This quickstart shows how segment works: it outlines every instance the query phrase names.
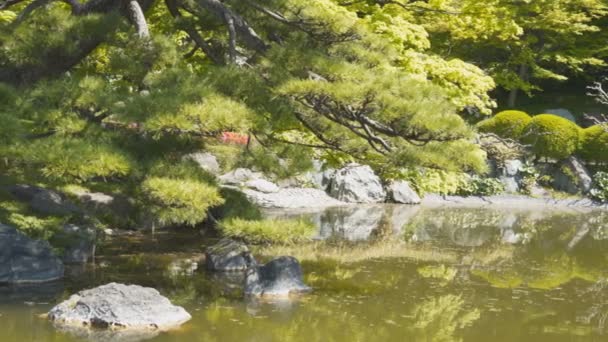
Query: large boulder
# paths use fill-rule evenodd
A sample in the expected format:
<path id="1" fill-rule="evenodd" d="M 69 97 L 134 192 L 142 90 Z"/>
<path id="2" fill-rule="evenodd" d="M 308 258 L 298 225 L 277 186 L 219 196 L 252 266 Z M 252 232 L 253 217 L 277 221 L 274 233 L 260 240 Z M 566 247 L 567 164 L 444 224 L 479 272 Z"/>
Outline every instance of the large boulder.
<path id="1" fill-rule="evenodd" d="M 55 215 L 62 216 L 80 212 L 79 208 L 67 199 L 64 195 L 52 190 L 30 185 L 19 184 L 17 185 L 8 186 L 8 191 L 17 199 L 24 202 L 28 202 L 30 207 L 36 212 L 47 215 Z"/>
<path id="2" fill-rule="evenodd" d="M 98 329 L 139 330 L 166 331 L 177 327 L 191 319 L 191 315 L 181 307 L 173 305 L 167 298 L 161 295 L 157 290 L 136 285 L 127 285 L 115 283 L 110 283 L 95 288 L 81 291 L 51 309 L 48 314 L 48 318 L 59 326 L 68 326 Z"/>
<path id="3" fill-rule="evenodd" d="M 406 181 L 393 181 L 388 187 L 388 191 L 391 198 L 395 203 L 408 204 L 420 204 L 421 199 L 417 192 L 411 188 L 410 184 Z"/>
<path id="4" fill-rule="evenodd" d="M 62 228 L 53 238 L 51 242 L 54 246 L 63 248 L 62 259 L 64 263 L 85 263 L 94 258 L 96 246 L 96 231 L 93 227 L 89 227 L 71 224 L 65 224 Z"/>
<path id="5" fill-rule="evenodd" d="M 329 187 L 329 194 L 340 201 L 352 203 L 375 203 L 384 202 L 386 198 L 386 193 L 383 187 L 380 179 L 373 171 L 370 167 L 366 165 L 351 164 L 337 171 L 336 171 Z"/>
<path id="6" fill-rule="evenodd" d="M 257 264 L 255 260 L 248 248 L 244 243 L 233 240 L 232 239 L 224 238 L 214 245 L 207 248 L 205 253 L 207 269 L 214 271 L 244 271 Z"/>
<path id="7" fill-rule="evenodd" d="M 307 292 L 311 291 L 310 287 L 304 284 L 302 270 L 300 264 L 295 258 L 288 256 L 283 256 L 274 259 L 264 265 L 250 269 L 247 274 L 245 291 L 245 295 L 258 296 L 285 297 L 291 294 Z"/>
<path id="8" fill-rule="evenodd" d="M 501 168 L 499 168 L 499 179 L 503 184 L 505 188 L 505 192 L 510 193 L 517 193 L 521 189 L 521 185 L 522 177 L 521 172 L 524 166 L 523 162 L 520 160 L 514 159 L 512 160 L 506 160 Z"/>
<path id="9" fill-rule="evenodd" d="M 8 284 L 31 283 L 38 283 L 52 281 L 62 278 L 64 274 L 64 268 L 63 264 L 59 258 L 55 256 L 48 242 L 40 240 L 32 240 L 14 228 L 0 223 L 0 283 Z"/>
<path id="10" fill-rule="evenodd" d="M 554 187 L 559 190 L 573 194 L 584 193 L 582 194 L 588 193 L 591 189 L 593 181 L 591 175 L 585 166 L 578 158 L 571 156 L 561 163 L 559 167 L 555 170 L 554 177 Z"/>

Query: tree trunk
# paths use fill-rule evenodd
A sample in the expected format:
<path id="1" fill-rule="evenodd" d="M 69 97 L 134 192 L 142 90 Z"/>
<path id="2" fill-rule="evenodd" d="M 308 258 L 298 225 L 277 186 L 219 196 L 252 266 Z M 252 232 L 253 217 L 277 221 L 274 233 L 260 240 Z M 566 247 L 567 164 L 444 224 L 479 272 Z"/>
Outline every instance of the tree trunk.
<path id="1" fill-rule="evenodd" d="M 513 108 L 516 106 L 516 102 L 518 94 L 518 88 L 512 88 L 509 94 L 508 102 L 508 106 L 509 108 Z M 519 66 L 519 71 L 518 75 L 521 80 L 525 81 L 527 77 L 527 65 L 523 64 Z"/>

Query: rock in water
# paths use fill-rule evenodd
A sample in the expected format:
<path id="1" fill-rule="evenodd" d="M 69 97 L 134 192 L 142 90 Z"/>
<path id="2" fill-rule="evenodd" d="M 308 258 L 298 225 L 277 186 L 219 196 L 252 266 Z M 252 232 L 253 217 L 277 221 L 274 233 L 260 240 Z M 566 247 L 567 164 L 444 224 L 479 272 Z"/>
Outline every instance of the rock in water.
<path id="1" fill-rule="evenodd" d="M 221 240 L 216 244 L 207 248 L 206 252 L 205 252 L 207 268 L 212 271 L 244 271 L 256 265 L 256 261 L 245 244 L 231 239 L 226 238 Z"/>
<path id="2" fill-rule="evenodd" d="M 81 291 L 53 308 L 48 312 L 48 318 L 59 326 L 110 329 L 166 331 L 177 327 L 191 319 L 191 315 L 181 307 L 173 305 L 167 298 L 159 294 L 157 290 L 136 285 L 127 285 L 115 283 L 110 283 L 96 288 Z"/>
<path id="3" fill-rule="evenodd" d="M 386 195 L 379 177 L 373 171 L 370 167 L 366 165 L 351 164 L 336 172 L 331 182 L 330 187 L 329 194 L 333 197 L 341 201 L 352 203 L 377 203 L 385 201 Z"/>
<path id="4" fill-rule="evenodd" d="M 417 193 L 411 187 L 407 181 L 395 181 L 389 185 L 389 192 L 392 199 L 395 203 L 408 204 L 419 204 L 421 201 L 421 199 Z"/>
<path id="5" fill-rule="evenodd" d="M 295 258 L 288 256 L 283 256 L 272 260 L 264 265 L 250 269 L 247 273 L 245 295 L 262 296 L 278 296 L 282 297 L 287 296 L 292 293 L 299 293 L 312 291 L 310 287 L 304 284 L 302 272 L 299 262 Z"/>
<path id="6" fill-rule="evenodd" d="M 32 240 L 14 228 L 0 223 L 0 283 L 10 284 L 29 283 L 37 283 L 46 282 L 62 278 L 64 274 L 64 267 L 61 261 L 53 252 L 48 242 L 40 240 Z"/>
<path id="7" fill-rule="evenodd" d="M 53 238 L 51 241 L 56 248 L 58 246 L 63 247 L 64 251 L 62 258 L 63 262 L 68 263 L 85 263 L 94 257 L 96 246 L 96 232 L 94 228 L 90 227 L 83 227 L 72 224 L 66 224 Z"/>

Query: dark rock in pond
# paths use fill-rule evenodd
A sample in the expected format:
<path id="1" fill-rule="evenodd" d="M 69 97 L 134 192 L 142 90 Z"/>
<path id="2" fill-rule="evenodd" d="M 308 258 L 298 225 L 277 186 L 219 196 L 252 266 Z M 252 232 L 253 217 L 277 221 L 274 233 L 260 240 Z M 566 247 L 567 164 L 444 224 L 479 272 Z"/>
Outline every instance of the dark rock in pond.
<path id="1" fill-rule="evenodd" d="M 591 189 L 593 180 L 590 173 L 584 165 L 578 158 L 571 156 L 560 164 L 559 168 L 554 172 L 554 187 L 559 190 L 573 194 L 584 193 L 582 194 L 588 193 Z"/>
<path id="2" fill-rule="evenodd" d="M 335 173 L 329 187 L 329 194 L 340 201 L 352 203 L 377 203 L 384 202 L 386 197 L 386 193 L 383 187 L 380 179 L 368 165 L 350 164 Z"/>
<path id="3" fill-rule="evenodd" d="M 228 238 L 224 238 L 214 245 L 207 248 L 205 253 L 207 269 L 214 271 L 244 271 L 256 265 L 256 261 L 245 244 Z"/>
<path id="4" fill-rule="evenodd" d="M 40 240 L 34 240 L 29 238 L 14 228 L 0 223 L 0 283 L 8 284 L 31 283 L 39 283 L 52 281 L 62 278 L 64 274 L 64 268 L 63 264 L 59 258 L 55 256 L 48 242 Z"/>
<path id="5" fill-rule="evenodd" d="M 68 215 L 80 212 L 79 208 L 71 202 L 65 198 L 65 196 L 55 191 L 39 187 L 28 185 L 19 184 L 17 185 L 9 186 L 8 191 L 17 199 L 24 202 L 29 202 L 29 206 L 36 212 L 47 215 L 60 215 L 58 216 Z"/>
<path id="6" fill-rule="evenodd" d="M 246 295 L 259 296 L 287 296 L 293 293 L 299 293 L 308 292 L 312 290 L 309 286 L 305 285 L 303 281 L 303 275 L 301 267 L 297 259 L 289 256 L 283 256 L 272 260 L 264 265 L 250 269 L 247 274 L 245 292 Z"/>
<path id="7" fill-rule="evenodd" d="M 191 319 L 191 315 L 181 307 L 173 305 L 167 298 L 161 295 L 157 290 L 136 285 L 127 285 L 115 283 L 111 283 L 91 289 L 81 291 L 51 309 L 48 314 L 48 318 L 58 326 L 63 327 L 92 328 L 118 330 L 147 331 L 164 331 L 176 328 Z"/>
<path id="8" fill-rule="evenodd" d="M 66 263 L 85 263 L 94 258 L 96 245 L 96 232 L 94 228 L 90 227 L 85 227 L 72 224 L 67 224 L 62 227 L 62 230 L 55 235 L 52 240 L 51 243 L 57 247 L 61 247 L 64 251 L 61 259 Z"/>

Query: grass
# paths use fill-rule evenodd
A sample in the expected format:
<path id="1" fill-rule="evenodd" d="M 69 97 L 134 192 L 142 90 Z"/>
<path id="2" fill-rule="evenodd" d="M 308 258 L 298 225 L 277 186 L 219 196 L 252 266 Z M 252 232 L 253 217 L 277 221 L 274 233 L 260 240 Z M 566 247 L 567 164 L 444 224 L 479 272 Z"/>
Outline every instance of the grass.
<path id="1" fill-rule="evenodd" d="M 317 229 L 311 222 L 303 220 L 280 220 L 276 219 L 254 220 L 247 220 L 239 218 L 234 218 L 222 222 L 219 227 L 220 230 L 224 236 L 241 239 L 254 244 L 276 243 L 286 245 L 293 244 L 306 241 L 310 241 Z"/>

